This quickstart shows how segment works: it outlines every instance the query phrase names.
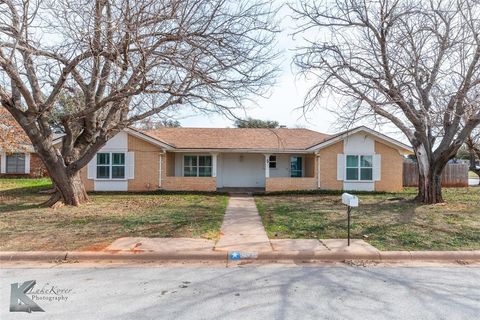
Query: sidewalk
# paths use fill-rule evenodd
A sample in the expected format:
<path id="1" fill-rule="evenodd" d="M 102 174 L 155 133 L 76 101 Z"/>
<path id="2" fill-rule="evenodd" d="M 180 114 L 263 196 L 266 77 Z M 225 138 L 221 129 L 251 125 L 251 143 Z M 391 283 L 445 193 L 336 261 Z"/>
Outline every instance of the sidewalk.
<path id="1" fill-rule="evenodd" d="M 214 247 L 214 251 L 237 251 L 260 252 L 272 252 L 272 247 L 266 233 L 252 196 L 241 194 L 230 196 L 229 202 L 221 229 L 221 235 L 219 240 Z"/>

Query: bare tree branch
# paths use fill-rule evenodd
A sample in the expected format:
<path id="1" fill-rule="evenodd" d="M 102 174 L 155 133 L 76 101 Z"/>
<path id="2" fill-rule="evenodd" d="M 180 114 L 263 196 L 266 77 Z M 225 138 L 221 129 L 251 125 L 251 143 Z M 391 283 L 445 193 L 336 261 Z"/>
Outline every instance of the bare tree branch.
<path id="1" fill-rule="evenodd" d="M 421 2 L 402 0 L 391 1 L 387 0 L 333 0 L 315 1 L 305 0 L 292 7 L 298 24 L 296 35 L 303 34 L 308 44 L 297 49 L 295 62 L 301 73 L 316 80 L 305 100 L 304 107 L 306 111 L 318 105 L 319 99 L 327 93 L 350 98 L 338 112 L 345 122 L 351 124 L 360 119 L 378 121 L 378 115 L 394 124 L 406 135 L 413 147 L 419 163 L 420 178 L 419 199 L 430 204 L 441 200 L 440 175 L 449 159 L 453 157 L 475 127 L 480 124 L 480 107 L 477 93 L 480 87 L 480 2 L 473 0 L 446 1 L 432 0 Z M 322 40 L 315 35 L 323 35 Z"/>

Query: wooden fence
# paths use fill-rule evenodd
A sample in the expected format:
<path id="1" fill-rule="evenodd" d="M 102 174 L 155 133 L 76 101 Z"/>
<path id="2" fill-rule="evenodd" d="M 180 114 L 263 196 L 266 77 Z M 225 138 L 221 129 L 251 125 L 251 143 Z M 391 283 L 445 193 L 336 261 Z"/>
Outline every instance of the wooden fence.
<path id="1" fill-rule="evenodd" d="M 468 187 L 468 170 L 469 168 L 468 164 L 460 164 L 448 164 L 445 168 L 442 175 L 442 186 L 447 187 Z M 418 186 L 418 169 L 415 163 L 411 162 L 403 162 L 403 187 L 414 187 Z"/>

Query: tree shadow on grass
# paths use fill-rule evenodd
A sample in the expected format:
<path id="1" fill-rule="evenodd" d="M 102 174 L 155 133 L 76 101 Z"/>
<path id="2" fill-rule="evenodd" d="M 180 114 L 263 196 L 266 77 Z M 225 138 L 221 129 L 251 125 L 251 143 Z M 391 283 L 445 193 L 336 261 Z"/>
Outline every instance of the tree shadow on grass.
<path id="1" fill-rule="evenodd" d="M 47 194 L 41 194 L 38 192 L 48 190 L 49 187 L 41 186 L 34 186 L 32 187 L 24 187 L 8 189 L 0 191 L 0 213 L 3 213 L 19 211 L 31 209 L 40 208 L 41 203 L 48 199 L 49 195 Z"/>

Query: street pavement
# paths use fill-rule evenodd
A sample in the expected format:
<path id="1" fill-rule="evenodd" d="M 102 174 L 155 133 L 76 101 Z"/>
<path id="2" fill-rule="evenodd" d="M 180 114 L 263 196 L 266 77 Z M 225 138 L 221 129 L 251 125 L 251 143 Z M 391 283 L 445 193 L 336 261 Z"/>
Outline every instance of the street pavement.
<path id="1" fill-rule="evenodd" d="M 301 264 L 240 265 L 226 267 L 221 264 L 174 264 L 158 265 L 66 264 L 62 265 L 46 264 L 28 265 L 18 263 L 14 265 L 4 264 L 0 270 L 0 319 L 228 319 L 450 319 L 480 319 L 480 267 L 455 265 L 437 266 L 413 266 L 345 264 L 319 265 Z M 37 280 L 33 290 L 45 289 L 33 300 L 46 312 L 9 312 L 11 283 L 22 283 L 29 280 Z"/>

